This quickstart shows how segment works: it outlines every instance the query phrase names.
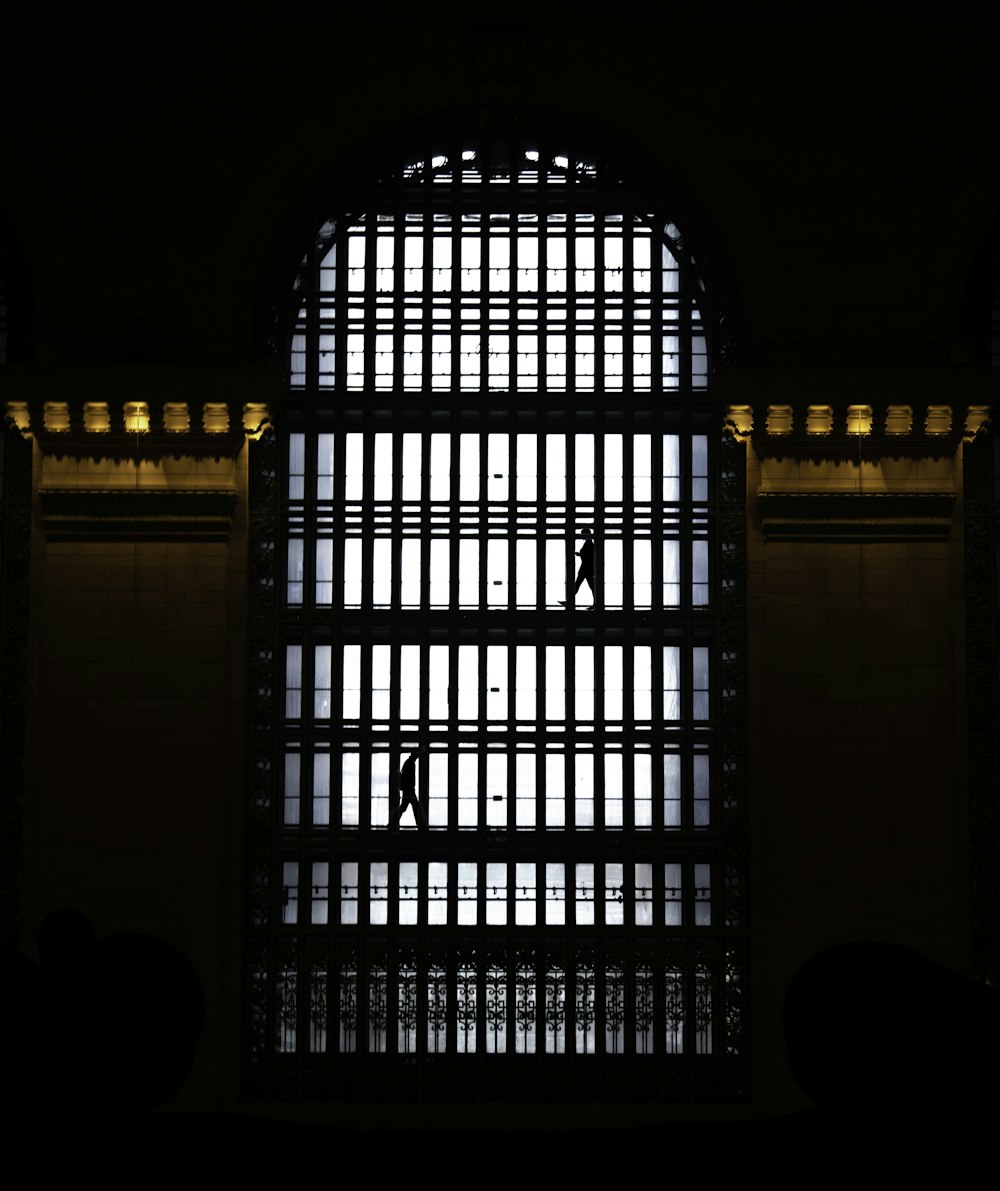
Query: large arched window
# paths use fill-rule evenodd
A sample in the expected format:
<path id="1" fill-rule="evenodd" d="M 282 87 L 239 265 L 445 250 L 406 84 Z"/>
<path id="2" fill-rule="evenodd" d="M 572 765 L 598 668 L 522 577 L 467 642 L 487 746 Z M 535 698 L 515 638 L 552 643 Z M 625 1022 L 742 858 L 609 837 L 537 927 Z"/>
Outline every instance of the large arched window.
<path id="1" fill-rule="evenodd" d="M 722 747 L 727 655 L 720 619 L 723 560 L 719 504 L 721 418 L 707 391 L 718 322 L 704 274 L 664 195 L 606 156 L 559 136 L 490 131 L 416 137 L 349 181 L 299 269 L 287 336 L 290 387 L 276 442 L 277 558 L 274 755 L 256 761 L 275 797 L 255 803 L 261 843 L 251 937 L 250 1069 L 259 1092 L 342 1097 L 691 1099 L 740 1095 L 743 1081 L 740 867 L 727 849 L 724 786 L 737 767 Z"/>

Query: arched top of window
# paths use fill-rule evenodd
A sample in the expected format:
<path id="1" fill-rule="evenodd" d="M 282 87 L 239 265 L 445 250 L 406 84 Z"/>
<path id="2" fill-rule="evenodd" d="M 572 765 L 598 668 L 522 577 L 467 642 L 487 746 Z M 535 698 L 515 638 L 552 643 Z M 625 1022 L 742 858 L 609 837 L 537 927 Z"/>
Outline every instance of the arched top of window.
<path id="1" fill-rule="evenodd" d="M 603 145 L 601 136 L 491 128 L 395 136 L 392 143 L 351 163 L 329 183 L 339 209 L 313 210 L 310 250 L 298 256 L 280 315 L 278 356 L 288 368 L 291 388 L 320 399 L 374 393 L 547 394 L 679 395 L 708 387 L 712 364 L 733 356 L 730 286 L 690 206 L 676 188 L 636 153 L 630 161 Z"/>

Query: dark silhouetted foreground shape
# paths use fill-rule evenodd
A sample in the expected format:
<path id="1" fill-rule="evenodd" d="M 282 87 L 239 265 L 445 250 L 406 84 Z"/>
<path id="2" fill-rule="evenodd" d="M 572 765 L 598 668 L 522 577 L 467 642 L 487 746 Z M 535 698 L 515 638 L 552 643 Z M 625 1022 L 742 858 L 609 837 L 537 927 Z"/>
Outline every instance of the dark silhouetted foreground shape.
<path id="1" fill-rule="evenodd" d="M 115 934 L 97 940 L 91 922 L 78 911 L 66 909 L 49 914 L 39 930 L 40 967 L 7 948 L 0 957 L 0 1001 L 5 1021 L 17 1026 L 4 1032 L 0 1059 L 3 1071 L 3 1107 L 17 1112 L 96 1113 L 131 1113 L 153 1110 L 180 1089 L 191 1069 L 204 1018 L 204 993 L 195 969 L 176 949 L 160 939 L 144 934 Z"/>
<path id="2" fill-rule="evenodd" d="M 416 762 L 427 755 L 420 750 L 409 754 L 399 773 L 396 795 L 396 804 L 390 817 L 389 824 L 390 831 L 397 829 L 403 814 L 407 808 L 412 808 L 415 820 L 419 827 L 426 828 L 427 824 L 426 817 L 416 792 Z"/>
<path id="3" fill-rule="evenodd" d="M 974 1113 L 997 1101 L 996 1074 L 1000 1051 L 1000 1002 L 994 990 L 900 945 L 878 942 L 858 942 L 833 947 L 808 960 L 789 985 L 784 1008 L 784 1030 L 792 1070 L 803 1091 L 821 1108 L 851 1111 Z"/>
<path id="4" fill-rule="evenodd" d="M 590 529 L 583 529 L 582 534 L 584 539 L 580 550 L 575 553 L 581 559 L 573 593 L 574 598 L 579 592 L 581 586 L 585 581 L 591 590 L 592 601 L 596 604 L 597 600 L 597 585 L 595 555 L 595 546 Z"/>

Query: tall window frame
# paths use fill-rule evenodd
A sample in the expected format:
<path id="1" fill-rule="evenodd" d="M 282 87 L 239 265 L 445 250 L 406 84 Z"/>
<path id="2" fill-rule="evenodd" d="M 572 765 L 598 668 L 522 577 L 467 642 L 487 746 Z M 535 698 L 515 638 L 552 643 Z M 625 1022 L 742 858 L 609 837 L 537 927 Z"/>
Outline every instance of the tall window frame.
<path id="1" fill-rule="evenodd" d="M 246 1086 L 260 1095 L 312 1098 L 737 1099 L 746 1094 L 742 703 L 740 467 L 710 389 L 712 363 L 725 351 L 724 305 L 676 221 L 676 202 L 602 145 L 550 129 L 530 134 L 494 125 L 422 134 L 381 150 L 341 179 L 342 200 L 295 271 L 292 303 L 274 305 L 274 352 L 286 362 L 290 389 L 276 435 L 253 447 L 254 556 L 260 571 L 253 618 L 255 723 L 251 776 Z M 401 763 L 417 748 L 416 790 L 425 827 L 411 809 L 390 825 Z M 593 608 L 578 605 L 571 594 L 587 529 L 598 550 Z"/>

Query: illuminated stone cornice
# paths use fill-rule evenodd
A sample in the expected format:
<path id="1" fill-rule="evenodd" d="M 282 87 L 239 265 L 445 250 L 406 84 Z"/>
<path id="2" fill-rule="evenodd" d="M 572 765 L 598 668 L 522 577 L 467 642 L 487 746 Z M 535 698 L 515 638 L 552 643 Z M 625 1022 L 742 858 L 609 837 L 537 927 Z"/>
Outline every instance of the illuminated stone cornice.
<path id="1" fill-rule="evenodd" d="M 726 424 L 738 438 L 750 441 L 760 458 L 815 460 L 941 458 L 953 455 L 961 442 L 970 441 L 989 422 L 991 410 L 1000 398 L 1000 381 L 995 370 L 966 367 L 948 368 L 880 368 L 793 370 L 738 368 L 721 370 L 713 394 L 722 402 Z"/>
<path id="2" fill-rule="evenodd" d="M 723 371 L 714 396 L 723 402 L 723 420 L 733 437 L 751 445 L 756 462 L 756 492 L 748 493 L 764 536 L 769 540 L 878 541 L 945 541 L 951 530 L 960 476 L 960 447 L 986 432 L 999 385 L 996 371 L 985 369 L 907 369 L 775 370 L 735 368 Z"/>
<path id="3" fill-rule="evenodd" d="M 247 437 L 255 437 L 270 423 L 271 411 L 280 401 L 284 386 L 278 373 L 268 366 L 218 369 L 155 368 L 69 368 L 54 366 L 18 366 L 4 369 L 2 397 L 4 415 L 25 435 L 35 439 L 45 457 L 89 459 L 148 459 L 160 457 L 236 457 Z"/>

